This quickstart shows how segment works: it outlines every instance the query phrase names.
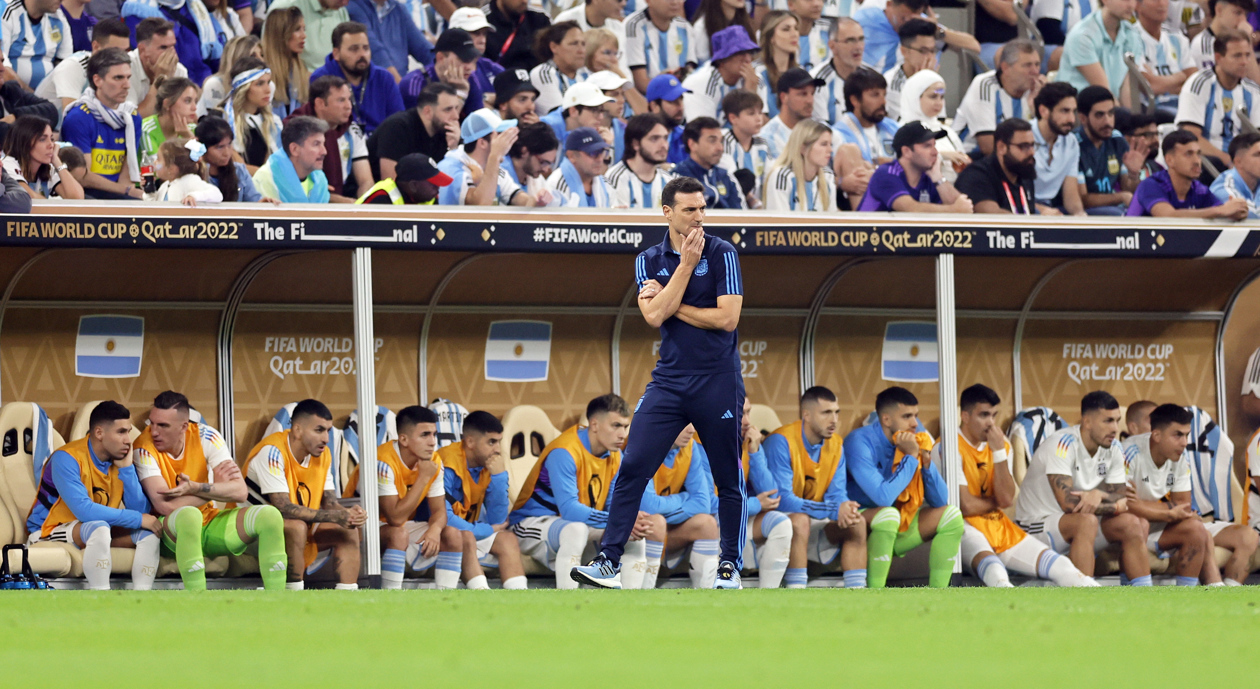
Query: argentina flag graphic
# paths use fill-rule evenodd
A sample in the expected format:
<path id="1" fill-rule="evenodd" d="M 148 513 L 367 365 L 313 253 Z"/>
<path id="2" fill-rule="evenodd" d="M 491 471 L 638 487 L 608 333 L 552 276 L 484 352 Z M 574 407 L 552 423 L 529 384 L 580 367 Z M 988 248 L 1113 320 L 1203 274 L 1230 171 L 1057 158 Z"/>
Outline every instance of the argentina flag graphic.
<path id="1" fill-rule="evenodd" d="M 939 380 L 939 368 L 937 352 L 937 331 L 935 322 L 894 321 L 887 323 L 882 347 L 882 379 L 895 382 L 933 382 Z"/>
<path id="2" fill-rule="evenodd" d="M 485 379 L 491 381 L 516 382 L 544 381 L 548 378 L 552 327 L 551 322 L 515 320 L 491 322 L 485 352 Z"/>
<path id="3" fill-rule="evenodd" d="M 140 373 L 144 336 L 144 317 L 113 315 L 93 315 L 80 318 L 75 350 L 75 371 L 77 376 L 100 378 L 119 378 L 138 377 Z"/>

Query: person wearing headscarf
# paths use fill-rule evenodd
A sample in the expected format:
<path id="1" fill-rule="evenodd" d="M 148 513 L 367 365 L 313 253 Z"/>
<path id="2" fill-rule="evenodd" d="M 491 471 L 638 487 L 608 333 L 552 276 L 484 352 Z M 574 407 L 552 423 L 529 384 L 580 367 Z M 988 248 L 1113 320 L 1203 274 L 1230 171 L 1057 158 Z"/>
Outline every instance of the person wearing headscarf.
<path id="1" fill-rule="evenodd" d="M 956 133 L 942 122 L 945 112 L 945 79 L 938 73 L 931 70 L 920 70 L 906 80 L 901 95 L 899 127 L 914 121 L 920 121 L 929 131 L 946 131 L 946 136 L 936 140 L 937 150 L 950 166 L 943 166 L 946 180 L 952 181 L 963 168 L 970 164 L 971 159 L 964 151 L 963 145 Z"/>

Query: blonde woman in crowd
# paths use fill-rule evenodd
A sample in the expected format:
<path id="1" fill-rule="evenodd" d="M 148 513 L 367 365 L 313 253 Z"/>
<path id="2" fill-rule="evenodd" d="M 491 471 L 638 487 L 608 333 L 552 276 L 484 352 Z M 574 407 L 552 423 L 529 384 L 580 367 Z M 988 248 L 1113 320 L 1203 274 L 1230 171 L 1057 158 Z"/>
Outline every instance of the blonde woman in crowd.
<path id="1" fill-rule="evenodd" d="M 789 12 L 776 10 L 767 13 L 762 20 L 759 41 L 761 48 L 760 58 L 752 65 L 758 78 L 757 93 L 762 99 L 768 119 L 778 115 L 778 106 L 776 86 L 780 75 L 792 68 L 798 67 L 798 54 L 800 47 L 800 37 L 797 17 Z"/>
<path id="2" fill-rule="evenodd" d="M 301 57 L 306 43 L 306 32 L 305 23 L 301 10 L 296 7 L 287 7 L 269 12 L 262 33 L 262 57 L 270 68 L 274 92 L 271 107 L 276 116 L 282 120 L 307 102 L 310 72 Z"/>
<path id="3" fill-rule="evenodd" d="M 831 167 L 832 135 L 830 128 L 815 120 L 807 119 L 797 123 L 782 152 L 769 171 L 764 185 L 765 207 L 771 211 L 836 211 L 836 179 Z"/>
<path id="4" fill-rule="evenodd" d="M 197 111 L 198 119 L 212 110 L 221 110 L 230 89 L 231 79 L 230 72 L 237 61 L 243 57 L 251 56 L 262 60 L 262 54 L 259 37 L 250 35 L 233 38 L 226 44 L 220 63 L 219 71 L 207 78 L 202 87 L 202 92 Z"/>

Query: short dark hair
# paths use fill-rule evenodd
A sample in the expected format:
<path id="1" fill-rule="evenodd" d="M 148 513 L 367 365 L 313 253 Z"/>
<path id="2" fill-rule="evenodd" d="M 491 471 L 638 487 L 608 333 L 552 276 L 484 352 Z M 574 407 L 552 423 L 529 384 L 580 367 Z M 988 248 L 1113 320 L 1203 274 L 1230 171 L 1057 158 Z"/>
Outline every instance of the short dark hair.
<path id="1" fill-rule="evenodd" d="M 91 55 L 86 67 L 86 74 L 89 87 L 96 88 L 94 77 L 99 76 L 103 78 L 113 67 L 125 64 L 130 66 L 130 58 L 127 52 L 119 48 L 108 48 Z"/>
<path id="2" fill-rule="evenodd" d="M 1137 130 L 1157 123 L 1156 122 L 1154 115 L 1141 112 L 1135 112 L 1125 109 L 1118 109 L 1117 112 L 1115 128 L 1125 136 L 1131 136 Z"/>
<path id="3" fill-rule="evenodd" d="M 551 127 L 544 122 L 536 122 L 520 126 L 518 130 L 518 138 L 509 151 L 509 157 L 518 158 L 527 153 L 535 155 L 558 149 L 559 141 Z"/>
<path id="4" fill-rule="evenodd" d="M 674 207 L 677 193 L 691 194 L 690 193 L 704 193 L 704 188 L 699 181 L 691 177 L 682 176 L 678 176 L 666 183 L 662 191 L 661 198 L 662 206 Z"/>
<path id="5" fill-rule="evenodd" d="M 153 402 L 153 407 L 157 409 L 170 410 L 174 410 L 186 413 L 192 408 L 186 396 L 175 391 L 167 390 L 156 396 Z"/>
<path id="6" fill-rule="evenodd" d="M 740 113 L 751 108 L 761 113 L 765 103 L 758 94 L 752 91 L 744 89 L 735 89 L 726 94 L 723 98 L 721 104 L 722 111 L 729 122 L 729 117 Z"/>
<path id="7" fill-rule="evenodd" d="M 1088 393 L 1081 399 L 1081 413 L 1082 417 L 1093 411 L 1103 410 L 1107 411 L 1119 409 L 1119 403 L 1114 396 L 1107 392 L 1099 390 Z"/>
<path id="8" fill-rule="evenodd" d="M 319 401 L 314 399 L 306 399 L 297 403 L 290 415 L 291 423 L 295 423 L 307 417 L 316 417 L 323 420 L 332 421 L 333 417 L 331 412 L 326 405 Z"/>
<path id="9" fill-rule="evenodd" d="M 423 423 L 438 423 L 439 418 L 437 414 L 427 407 L 419 405 L 414 405 L 403 408 L 396 415 L 396 428 L 400 434 L 410 431 L 415 425 Z"/>
<path id="10" fill-rule="evenodd" d="M 553 52 L 549 46 L 553 43 L 561 43 L 568 32 L 574 29 L 582 30 L 577 21 L 569 20 L 551 24 L 537 31 L 534 36 L 533 51 L 540 61 L 545 62 L 553 58 Z"/>
<path id="11" fill-rule="evenodd" d="M 1093 107 L 1099 103 L 1110 101 L 1114 102 L 1115 98 L 1111 91 L 1105 87 L 1097 85 L 1091 85 L 1077 93 L 1077 103 L 1078 111 L 1087 116 L 1091 111 Z"/>
<path id="12" fill-rule="evenodd" d="M 473 432 L 480 434 L 503 433 L 503 425 L 493 414 L 480 410 L 470 412 L 464 419 L 462 429 L 464 435 Z"/>
<path id="13" fill-rule="evenodd" d="M 1000 397 L 994 390 L 982 384 L 975 384 L 963 390 L 960 396 L 960 407 L 962 411 L 971 411 L 977 404 L 985 403 L 996 407 L 1000 402 Z"/>
<path id="14" fill-rule="evenodd" d="M 1219 55 L 1225 55 L 1228 51 L 1228 44 L 1235 42 L 1246 42 L 1250 47 L 1251 43 L 1247 35 L 1237 30 L 1230 29 L 1222 32 L 1214 37 L 1213 50 L 1214 54 Z M 1224 0 L 1229 4 L 1239 5 L 1233 0 Z"/>
<path id="15" fill-rule="evenodd" d="M 1260 142 L 1260 133 L 1252 132 L 1246 132 L 1235 136 L 1228 147 L 1228 153 L 1231 159 L 1246 151 L 1255 144 Z"/>
<path id="16" fill-rule="evenodd" d="M 367 34 L 367 28 L 364 24 L 354 21 L 346 21 L 338 24 L 333 30 L 331 36 L 331 47 L 340 49 L 343 38 L 348 35 Z"/>
<path id="17" fill-rule="evenodd" d="M 326 74 L 318 78 L 311 82 L 309 89 L 310 102 L 313 104 L 317 98 L 323 100 L 327 103 L 329 95 L 333 90 L 339 89 L 348 85 L 345 79 L 331 74 Z"/>
<path id="18" fill-rule="evenodd" d="M 1151 431 L 1161 430 L 1174 423 L 1179 424 L 1190 425 L 1193 420 L 1193 414 L 1186 408 L 1176 404 L 1166 403 L 1156 407 L 1150 412 L 1149 419 Z"/>
<path id="19" fill-rule="evenodd" d="M 916 396 L 907 389 L 899 386 L 892 386 L 882 391 L 877 395 L 875 408 L 878 415 L 890 411 L 899 405 L 912 406 L 917 406 L 919 402 Z"/>
<path id="20" fill-rule="evenodd" d="M 929 4 L 929 0 L 889 0 L 889 4 L 893 4 L 900 5 L 909 9 L 921 11 L 927 8 Z"/>
<path id="21" fill-rule="evenodd" d="M 846 111 L 854 112 L 853 99 L 857 98 L 860 102 L 863 92 L 870 90 L 887 88 L 887 81 L 881 74 L 872 69 L 865 67 L 859 67 L 844 81 L 843 96 Z"/>
<path id="22" fill-rule="evenodd" d="M 1199 138 L 1196 134 L 1185 129 L 1177 129 L 1166 135 L 1161 144 L 1161 149 L 1165 156 L 1174 151 L 1177 145 L 1186 145 L 1197 142 Z"/>
<path id="23" fill-rule="evenodd" d="M 92 410 L 89 417 L 89 429 L 94 429 L 98 427 L 113 423 L 113 422 L 130 418 L 130 413 L 127 408 L 115 401 L 111 400 L 99 402 Z"/>
<path id="24" fill-rule="evenodd" d="M 917 37 L 930 37 L 935 39 L 938 25 L 921 18 L 914 17 L 907 20 L 897 31 L 900 42 L 903 45 L 907 44 Z"/>
<path id="25" fill-rule="evenodd" d="M 632 412 L 628 404 L 623 398 L 618 395 L 610 393 L 611 394 L 602 395 L 591 400 L 586 407 L 585 416 L 588 421 L 593 418 L 603 414 L 612 413 L 629 418 Z"/>
<path id="26" fill-rule="evenodd" d="M 1077 96 L 1077 89 L 1067 82 L 1051 82 L 1042 87 L 1034 102 L 1034 107 L 1037 111 L 1037 115 L 1040 116 L 1039 108 L 1043 106 L 1052 111 L 1061 101 L 1069 97 L 1074 98 Z"/>
<path id="27" fill-rule="evenodd" d="M 1219 3 L 1223 3 L 1233 5 L 1248 13 L 1254 12 L 1257 9 L 1254 0 L 1209 0 L 1209 9 L 1212 17 L 1216 15 L 1216 8 Z"/>
<path id="28" fill-rule="evenodd" d="M 995 141 L 1009 145 L 1013 139 L 1014 134 L 1020 132 L 1027 132 L 1032 130 L 1030 122 L 1024 119 L 1017 117 L 1004 119 L 994 130 L 994 135 Z"/>
<path id="29" fill-rule="evenodd" d="M 624 146 L 622 160 L 629 160 L 635 156 L 636 151 L 631 142 L 638 143 L 654 129 L 658 126 L 664 126 L 667 132 L 670 128 L 662 116 L 654 113 L 637 114 L 630 118 L 626 123 L 623 134 Z"/>
<path id="30" fill-rule="evenodd" d="M 135 43 L 147 42 L 155 36 L 164 35 L 174 30 L 173 23 L 165 19 L 158 17 L 149 17 L 140 21 L 135 28 Z M 94 30 L 93 36 L 96 35 Z"/>
<path id="31" fill-rule="evenodd" d="M 721 130 L 721 124 L 715 119 L 711 117 L 703 116 L 692 120 L 688 121 L 683 130 L 683 136 L 684 144 L 689 154 L 690 151 L 690 143 L 698 141 L 701 136 L 703 131 L 709 129 L 716 129 Z"/>
<path id="32" fill-rule="evenodd" d="M 432 105 L 436 105 L 439 95 L 443 94 L 455 96 L 459 96 L 457 90 L 448 84 L 438 81 L 433 81 L 426 85 L 417 96 L 416 105 L 417 110 L 422 109 L 426 106 Z"/>
<path id="33" fill-rule="evenodd" d="M 93 26 L 91 30 L 92 41 L 99 41 L 103 39 L 114 37 L 130 39 L 130 30 L 127 26 L 124 20 L 118 17 L 101 21 Z M 137 33 L 139 33 L 140 25 L 137 25 Z M 144 24 L 143 20 L 140 24 Z"/>
<path id="34" fill-rule="evenodd" d="M 837 401 L 837 398 L 833 391 L 823 386 L 812 386 L 803 393 L 799 401 L 799 405 L 802 409 L 806 404 L 815 404 L 822 401 L 833 402 Z"/>
<path id="35" fill-rule="evenodd" d="M 327 132 L 328 126 L 325 121 L 311 116 L 300 115 L 289 118 L 284 124 L 281 134 L 281 141 L 283 150 L 286 155 L 291 155 L 289 147 L 294 144 L 301 144 L 311 137 L 317 134 L 322 135 Z"/>

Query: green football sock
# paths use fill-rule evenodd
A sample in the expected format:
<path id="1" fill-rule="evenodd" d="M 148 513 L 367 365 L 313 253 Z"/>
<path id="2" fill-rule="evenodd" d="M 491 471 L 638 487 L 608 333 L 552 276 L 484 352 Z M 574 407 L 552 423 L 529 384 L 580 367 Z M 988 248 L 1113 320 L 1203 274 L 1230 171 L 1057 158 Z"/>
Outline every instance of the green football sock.
<path id="1" fill-rule="evenodd" d="M 944 588 L 949 586 L 964 530 L 964 520 L 957 506 L 950 505 L 945 508 L 931 543 L 929 558 L 929 586 L 935 588 Z"/>
<path id="2" fill-rule="evenodd" d="M 284 538 L 283 517 L 275 507 L 268 505 L 255 505 L 247 508 L 244 525 L 246 534 L 257 541 L 259 570 L 266 591 L 280 591 L 285 589 L 286 573 L 288 564 Z"/>
<path id="3" fill-rule="evenodd" d="M 185 590 L 194 591 L 206 591 L 206 575 L 202 543 L 203 513 L 195 507 L 186 506 L 178 509 L 166 519 L 169 524 L 173 524 L 172 530 L 176 535 L 175 549 L 175 557 Z"/>
<path id="4" fill-rule="evenodd" d="M 868 571 L 867 586 L 872 589 L 885 587 L 891 563 L 891 559 L 900 522 L 900 514 L 894 507 L 880 509 L 872 520 L 867 544 L 868 554 Z"/>

